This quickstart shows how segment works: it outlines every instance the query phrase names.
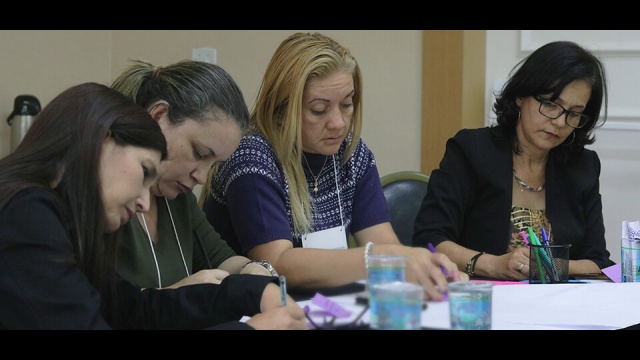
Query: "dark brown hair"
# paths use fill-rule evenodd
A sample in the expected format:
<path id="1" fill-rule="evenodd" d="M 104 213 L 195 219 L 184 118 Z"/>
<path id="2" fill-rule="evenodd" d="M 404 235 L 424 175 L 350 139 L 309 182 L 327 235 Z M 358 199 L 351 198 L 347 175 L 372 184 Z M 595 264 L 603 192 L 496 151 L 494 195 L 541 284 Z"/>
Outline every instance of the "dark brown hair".
<path id="1" fill-rule="evenodd" d="M 59 260 L 75 263 L 104 297 L 113 297 L 112 281 L 115 267 L 116 242 L 120 231 L 105 236 L 104 223 L 104 210 L 99 173 L 103 140 L 109 135 L 120 145 L 131 145 L 160 151 L 163 160 L 167 155 L 166 140 L 158 124 L 151 117 L 145 109 L 135 104 L 131 99 L 108 87 L 97 83 L 84 83 L 67 89 L 54 98 L 35 118 L 33 123 L 20 144 L 12 153 L 0 160 L 0 212 L 13 196 L 23 189 L 35 187 L 50 190 L 58 196 L 61 213 L 66 220 L 76 258 Z"/>

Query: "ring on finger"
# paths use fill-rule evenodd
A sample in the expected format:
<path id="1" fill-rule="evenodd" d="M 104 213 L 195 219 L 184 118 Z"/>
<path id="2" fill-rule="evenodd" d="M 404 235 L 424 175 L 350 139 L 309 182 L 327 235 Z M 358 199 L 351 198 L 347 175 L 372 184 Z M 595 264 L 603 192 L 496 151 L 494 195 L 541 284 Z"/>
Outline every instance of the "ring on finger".
<path id="1" fill-rule="evenodd" d="M 523 263 L 519 263 L 518 268 L 517 266 L 517 271 L 520 272 L 522 272 L 522 270 L 524 266 L 524 264 Z"/>

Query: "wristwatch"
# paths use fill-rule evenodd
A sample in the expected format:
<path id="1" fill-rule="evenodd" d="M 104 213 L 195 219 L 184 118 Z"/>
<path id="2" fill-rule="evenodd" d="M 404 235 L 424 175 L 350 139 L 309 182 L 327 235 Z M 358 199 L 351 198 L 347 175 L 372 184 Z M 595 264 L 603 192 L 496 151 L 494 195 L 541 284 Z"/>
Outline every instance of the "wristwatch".
<path id="1" fill-rule="evenodd" d="M 258 264 L 264 267 L 274 276 L 278 276 L 278 274 L 274 267 L 271 265 L 269 261 L 265 260 L 253 260 L 246 263 L 243 267 L 243 268 L 249 265 L 254 264 Z"/>

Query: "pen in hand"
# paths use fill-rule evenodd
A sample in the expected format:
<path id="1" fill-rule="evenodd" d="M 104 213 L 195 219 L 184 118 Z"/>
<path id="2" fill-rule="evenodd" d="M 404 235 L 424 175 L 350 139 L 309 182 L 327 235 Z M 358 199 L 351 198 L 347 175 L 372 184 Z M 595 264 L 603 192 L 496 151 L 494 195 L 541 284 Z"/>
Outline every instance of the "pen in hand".
<path id="1" fill-rule="evenodd" d="M 280 277 L 279 275 L 279 281 L 281 294 L 281 298 L 282 306 L 287 306 L 287 297 L 286 280 L 285 276 L 281 275 Z"/>
<path id="2" fill-rule="evenodd" d="M 428 248 L 432 253 L 436 253 L 436 249 L 435 248 L 432 244 L 433 243 L 428 243 Z M 444 266 L 440 265 L 440 268 L 444 275 L 448 275 L 448 274 Z"/>

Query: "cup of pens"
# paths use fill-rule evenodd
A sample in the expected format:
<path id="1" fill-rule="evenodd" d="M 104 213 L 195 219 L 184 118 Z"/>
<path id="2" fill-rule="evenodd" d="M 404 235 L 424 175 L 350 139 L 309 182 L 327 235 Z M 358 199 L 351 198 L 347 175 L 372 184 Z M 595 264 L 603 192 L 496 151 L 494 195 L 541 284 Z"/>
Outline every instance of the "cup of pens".
<path id="1" fill-rule="evenodd" d="M 535 245 L 530 242 L 529 281 L 530 284 L 544 284 L 567 283 L 569 279 L 569 257 L 571 244 L 545 245 Z"/>

